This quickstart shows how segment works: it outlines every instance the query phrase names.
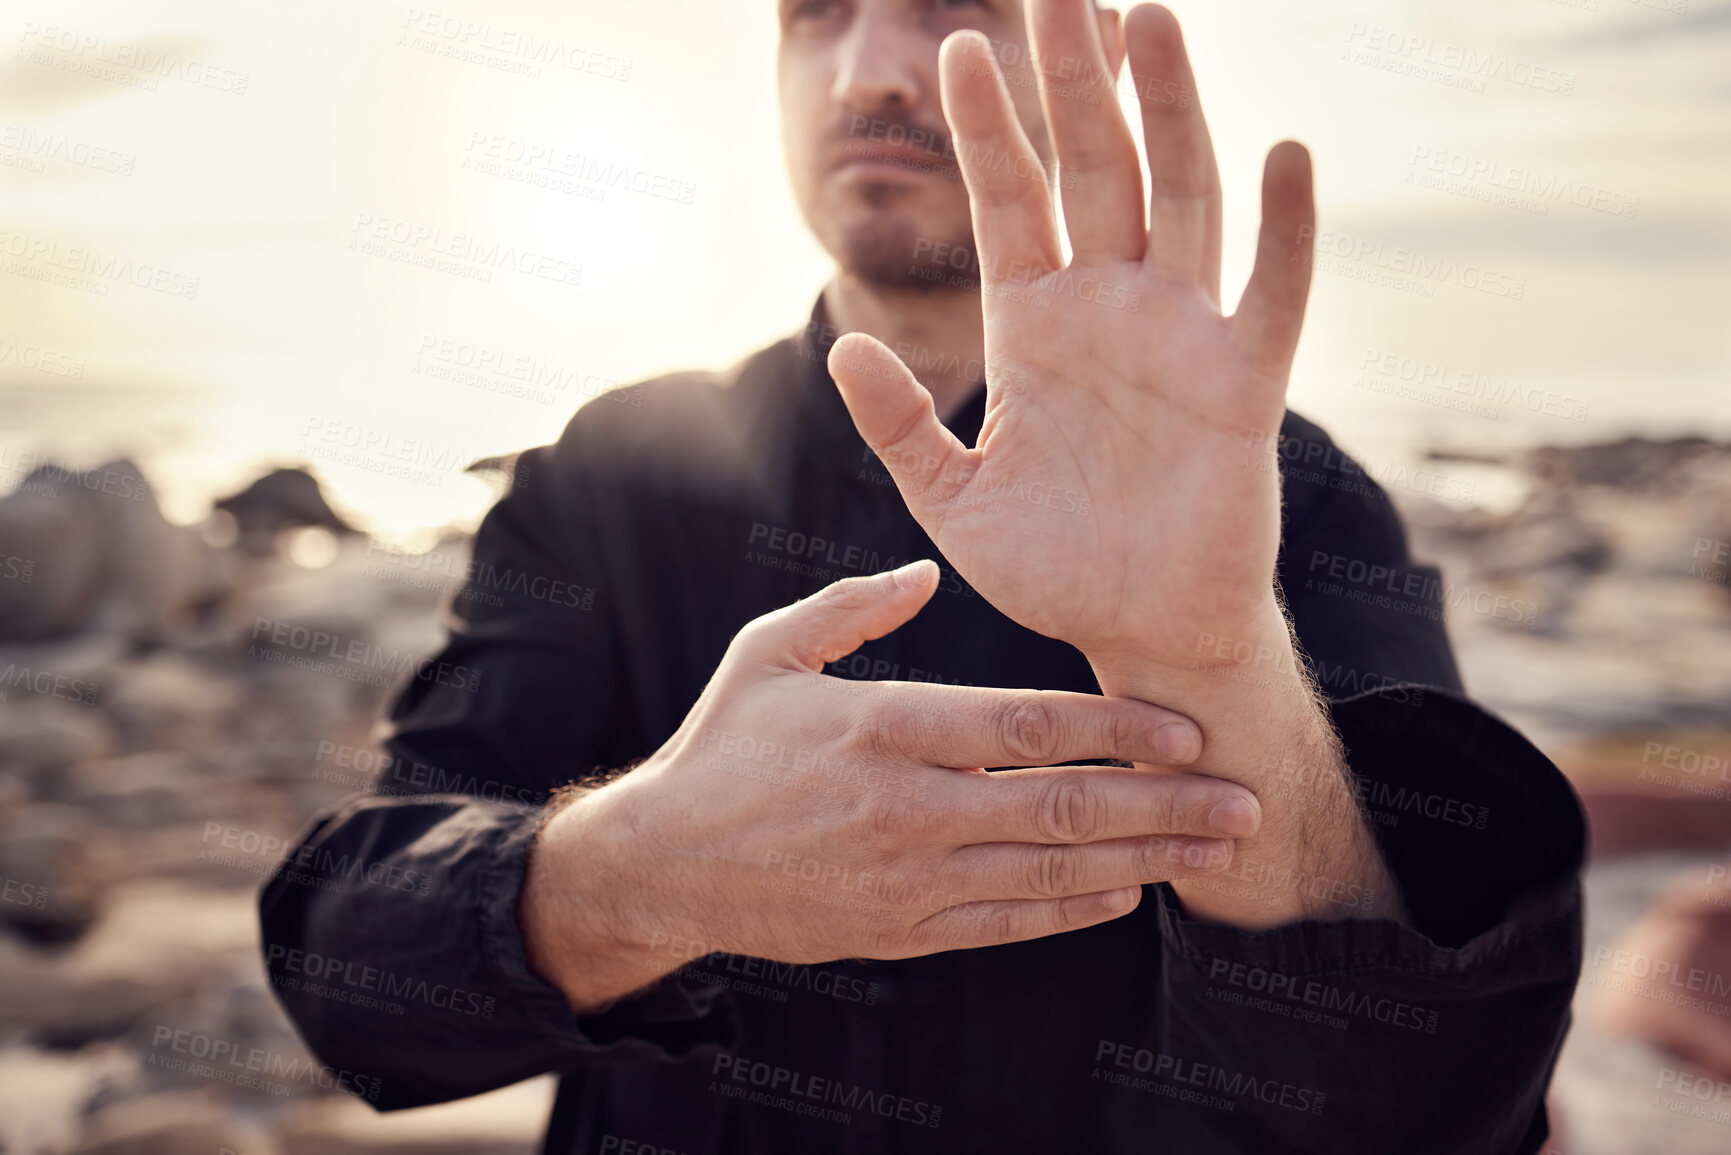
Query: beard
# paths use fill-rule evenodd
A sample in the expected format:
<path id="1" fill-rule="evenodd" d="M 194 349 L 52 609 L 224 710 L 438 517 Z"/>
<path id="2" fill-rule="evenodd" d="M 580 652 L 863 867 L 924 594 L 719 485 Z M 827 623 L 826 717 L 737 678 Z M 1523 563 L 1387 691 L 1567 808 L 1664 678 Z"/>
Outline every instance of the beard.
<path id="1" fill-rule="evenodd" d="M 981 283 L 971 220 L 940 233 L 922 226 L 912 215 L 894 209 L 889 202 L 899 191 L 880 186 L 866 190 L 865 203 L 873 211 L 856 220 L 844 222 L 829 248 L 843 272 L 861 281 L 883 289 L 922 292 L 978 291 Z"/>

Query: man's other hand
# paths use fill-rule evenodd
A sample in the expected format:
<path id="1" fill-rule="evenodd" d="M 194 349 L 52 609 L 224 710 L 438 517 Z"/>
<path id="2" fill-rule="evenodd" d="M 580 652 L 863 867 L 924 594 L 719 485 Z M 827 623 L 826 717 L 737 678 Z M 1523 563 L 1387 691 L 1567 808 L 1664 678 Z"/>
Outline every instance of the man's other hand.
<path id="1" fill-rule="evenodd" d="M 749 624 L 737 635 L 708 686 L 674 736 L 640 767 L 553 815 L 533 849 L 519 912 L 531 967 L 561 989 L 579 1012 L 598 1009 L 699 956 L 718 950 L 804 964 L 854 957 L 892 959 L 1035 938 L 1105 922 L 1135 908 L 1142 884 L 1208 875 L 1229 865 L 1234 838 L 1254 834 L 1261 814 L 1253 794 L 1218 778 L 1105 766 L 1056 767 L 1045 764 L 1097 758 L 1177 767 L 1200 755 L 1201 737 L 1191 721 L 1148 703 L 1083 694 L 895 682 L 854 682 L 823 675 L 822 667 L 908 621 L 934 592 L 938 567 L 926 560 L 883 575 L 847 579 Z"/>

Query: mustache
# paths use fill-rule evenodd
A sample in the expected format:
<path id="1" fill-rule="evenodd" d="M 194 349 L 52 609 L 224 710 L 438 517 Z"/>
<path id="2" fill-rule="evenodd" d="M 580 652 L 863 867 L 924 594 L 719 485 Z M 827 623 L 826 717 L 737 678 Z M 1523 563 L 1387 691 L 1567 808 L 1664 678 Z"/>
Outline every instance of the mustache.
<path id="1" fill-rule="evenodd" d="M 831 133 L 832 151 L 838 161 L 863 158 L 916 159 L 947 168 L 959 167 L 953 140 L 945 124 L 922 124 L 909 117 L 894 115 L 876 115 L 852 114 Z"/>

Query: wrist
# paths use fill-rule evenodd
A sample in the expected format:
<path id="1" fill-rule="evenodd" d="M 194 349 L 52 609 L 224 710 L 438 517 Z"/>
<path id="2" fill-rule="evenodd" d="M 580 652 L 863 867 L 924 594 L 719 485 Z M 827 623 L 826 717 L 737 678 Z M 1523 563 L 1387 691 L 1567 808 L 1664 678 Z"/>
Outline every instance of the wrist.
<path id="1" fill-rule="evenodd" d="M 1124 651 L 1088 655 L 1103 692 L 1157 703 L 1189 716 L 1203 732 L 1203 756 L 1184 769 L 1237 782 L 1257 794 L 1263 820 L 1255 836 L 1236 840 L 1232 865 L 1217 875 L 1173 884 L 1191 915 L 1255 930 L 1313 918 L 1399 917 L 1400 899 L 1361 811 L 1345 757 L 1324 704 L 1302 664 L 1285 615 L 1271 598 L 1267 609 L 1249 617 L 1231 632 L 1198 632 L 1188 661 L 1152 660 Z"/>
<path id="2" fill-rule="evenodd" d="M 656 951 L 629 913 L 645 905 L 628 837 L 619 836 L 633 828 L 617 810 L 630 802 L 626 794 L 611 786 L 588 791 L 546 819 L 530 848 L 517 912 L 526 958 L 532 972 L 561 992 L 576 1014 L 594 1014 L 678 968 L 686 960 Z"/>

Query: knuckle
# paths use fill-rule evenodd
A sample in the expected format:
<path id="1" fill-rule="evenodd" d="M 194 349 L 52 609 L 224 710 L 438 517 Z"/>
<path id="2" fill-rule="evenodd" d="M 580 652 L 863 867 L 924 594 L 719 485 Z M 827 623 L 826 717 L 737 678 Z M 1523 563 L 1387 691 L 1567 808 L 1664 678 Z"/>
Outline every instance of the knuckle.
<path id="1" fill-rule="evenodd" d="M 871 581 L 869 577 L 848 577 L 834 582 L 820 590 L 813 598 L 815 604 L 828 609 L 847 611 L 862 608 L 871 600 Z"/>
<path id="2" fill-rule="evenodd" d="M 985 915 L 983 919 L 984 929 L 991 940 L 1002 942 L 1020 940 L 1023 920 L 1019 912 L 1020 908 L 1010 904 L 999 904 Z"/>
<path id="3" fill-rule="evenodd" d="M 1128 759 L 1135 748 L 1138 727 L 1136 721 L 1124 710 L 1115 708 L 1111 712 L 1106 723 L 1106 738 L 1110 745 L 1108 752 L 1114 756 Z"/>
<path id="4" fill-rule="evenodd" d="M 1072 892 L 1080 887 L 1084 873 L 1082 851 L 1078 846 L 1034 847 L 1028 871 L 1028 888 L 1039 897 L 1058 897 Z"/>
<path id="5" fill-rule="evenodd" d="M 1056 843 L 1071 843 L 1091 840 L 1103 822 L 1103 803 L 1097 790 L 1079 775 L 1067 774 L 1053 777 L 1036 795 L 1034 828 L 1044 840 Z"/>
<path id="6" fill-rule="evenodd" d="M 867 846 L 880 851 L 901 846 L 917 833 L 919 809 L 905 796 L 872 791 L 861 803 L 860 824 L 863 838 Z"/>
<path id="7" fill-rule="evenodd" d="M 1141 839 L 1136 847 L 1134 866 L 1138 879 L 1148 882 L 1161 881 L 1169 877 L 1174 868 L 1183 862 L 1183 846 L 1181 841 L 1161 835 L 1157 835 Z"/>
<path id="8" fill-rule="evenodd" d="M 1051 761 L 1059 747 L 1062 723 L 1056 710 L 1048 702 L 1035 698 L 1021 701 L 1001 711 L 999 722 L 1003 746 L 1012 757 L 1029 766 Z"/>

